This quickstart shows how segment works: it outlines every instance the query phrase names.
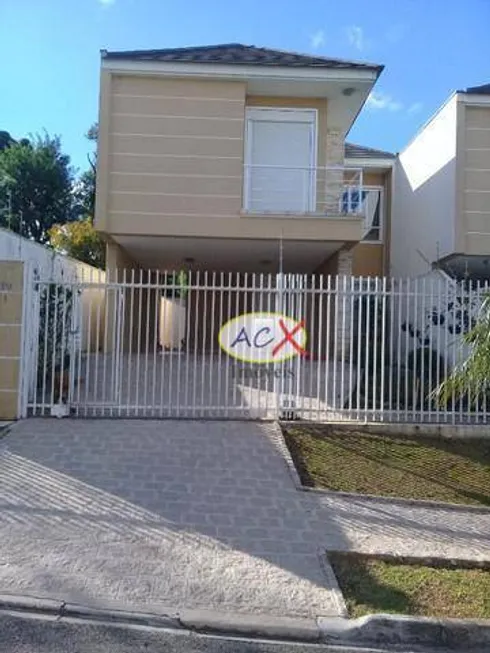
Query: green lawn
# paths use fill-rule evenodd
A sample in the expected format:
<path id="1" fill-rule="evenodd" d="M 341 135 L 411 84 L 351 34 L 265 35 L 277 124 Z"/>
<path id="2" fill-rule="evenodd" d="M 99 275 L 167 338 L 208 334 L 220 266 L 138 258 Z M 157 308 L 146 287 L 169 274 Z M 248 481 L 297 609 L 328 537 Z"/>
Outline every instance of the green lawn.
<path id="1" fill-rule="evenodd" d="M 356 617 L 374 613 L 391 613 L 424 616 L 462 618 L 490 618 L 490 570 L 445 568 L 387 562 L 353 553 L 329 553 L 328 557 L 332 565 L 348 608 L 349 616 Z"/>
<path id="2" fill-rule="evenodd" d="M 452 439 L 424 436 L 393 436 L 366 434 L 359 431 L 342 431 L 332 426 L 286 425 L 284 429 L 285 438 L 303 484 L 307 486 L 390 497 L 433 500 L 455 503 L 490 506 L 490 439 Z"/>

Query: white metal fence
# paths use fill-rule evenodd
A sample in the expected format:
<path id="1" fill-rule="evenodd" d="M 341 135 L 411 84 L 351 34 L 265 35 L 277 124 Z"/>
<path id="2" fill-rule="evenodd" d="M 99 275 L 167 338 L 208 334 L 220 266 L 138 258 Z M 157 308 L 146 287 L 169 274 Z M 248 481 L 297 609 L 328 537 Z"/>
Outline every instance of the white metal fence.
<path id="1" fill-rule="evenodd" d="M 40 329 L 35 348 L 25 356 L 25 415 L 71 414 L 78 416 L 274 419 L 280 418 L 325 421 L 358 421 L 480 423 L 487 421 L 487 395 L 482 395 L 475 404 L 456 396 L 442 406 L 430 394 L 467 353 L 461 339 L 475 323 L 487 288 L 479 284 L 471 286 L 436 276 L 417 280 L 299 275 L 230 274 L 210 272 L 179 274 L 136 270 L 122 271 L 108 281 L 100 278 L 78 283 L 32 281 L 29 300 Z M 236 361 L 218 346 L 218 330 L 230 319 L 248 312 L 278 313 L 304 323 L 308 338 L 305 354 L 280 363 L 263 364 Z"/>

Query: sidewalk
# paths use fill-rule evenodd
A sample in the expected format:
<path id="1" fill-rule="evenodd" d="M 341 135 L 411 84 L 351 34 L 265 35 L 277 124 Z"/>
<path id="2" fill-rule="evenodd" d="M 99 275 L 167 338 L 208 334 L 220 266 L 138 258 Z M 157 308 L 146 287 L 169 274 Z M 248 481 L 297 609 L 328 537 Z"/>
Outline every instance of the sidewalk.
<path id="1" fill-rule="evenodd" d="M 297 491 L 269 436 L 273 425 L 233 422 L 90 420 L 29 420 L 17 423 L 0 443 L 0 592 L 43 597 L 94 606 L 110 605 L 143 611 L 205 608 L 222 612 L 299 617 L 342 614 L 342 604 L 330 566 L 321 562 L 319 545 L 302 504 L 302 494 Z"/>
<path id="2" fill-rule="evenodd" d="M 270 424 L 227 422 L 91 420 L 29 420 L 17 423 L 0 443 L 0 592 L 48 598 L 85 605 L 174 613 L 182 609 L 204 609 L 240 614 L 308 618 L 343 615 L 343 604 L 330 566 L 321 558 L 326 549 L 490 560 L 490 513 L 323 495 L 297 490 L 285 462 L 278 427 Z"/>

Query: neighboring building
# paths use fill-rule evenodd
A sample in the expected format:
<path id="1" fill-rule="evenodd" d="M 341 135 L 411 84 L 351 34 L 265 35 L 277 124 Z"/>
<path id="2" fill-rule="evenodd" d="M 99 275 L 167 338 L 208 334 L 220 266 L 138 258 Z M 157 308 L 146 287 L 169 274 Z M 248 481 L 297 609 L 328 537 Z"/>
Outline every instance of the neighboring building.
<path id="1" fill-rule="evenodd" d="M 490 279 L 490 84 L 454 93 L 399 155 L 395 167 L 391 248 L 392 274 L 396 276 L 420 276 L 435 268 L 440 268 L 454 278 Z"/>
<path id="2" fill-rule="evenodd" d="M 107 270 L 119 268 L 216 270 L 263 273 L 279 271 L 281 259 L 285 272 L 345 274 L 382 274 L 387 272 L 393 154 L 345 144 L 345 138 L 380 74 L 383 66 L 312 56 L 237 44 L 129 52 L 102 52 L 96 214 L 95 225 L 108 241 Z"/>

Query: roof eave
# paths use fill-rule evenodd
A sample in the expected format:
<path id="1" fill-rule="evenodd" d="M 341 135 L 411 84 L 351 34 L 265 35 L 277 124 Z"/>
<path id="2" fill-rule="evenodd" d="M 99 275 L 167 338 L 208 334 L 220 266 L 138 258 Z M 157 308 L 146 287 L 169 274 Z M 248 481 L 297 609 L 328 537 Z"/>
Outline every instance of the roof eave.
<path id="1" fill-rule="evenodd" d="M 396 160 L 396 158 L 378 157 L 377 158 L 371 157 L 357 157 L 353 158 L 345 157 L 344 162 L 345 166 L 355 168 L 378 168 L 389 169 L 393 167 Z"/>
<path id="2" fill-rule="evenodd" d="M 377 80 L 382 69 L 352 67 L 341 68 L 331 67 L 300 66 L 258 65 L 247 63 L 240 64 L 230 63 L 172 62 L 150 61 L 136 61 L 131 59 L 117 58 L 102 56 L 101 65 L 103 69 L 115 72 L 131 72 L 143 74 L 155 74 L 200 77 L 214 77 L 227 79 L 240 78 L 300 79 L 315 81 L 331 80 L 350 80 L 359 79 L 373 82 Z"/>

